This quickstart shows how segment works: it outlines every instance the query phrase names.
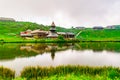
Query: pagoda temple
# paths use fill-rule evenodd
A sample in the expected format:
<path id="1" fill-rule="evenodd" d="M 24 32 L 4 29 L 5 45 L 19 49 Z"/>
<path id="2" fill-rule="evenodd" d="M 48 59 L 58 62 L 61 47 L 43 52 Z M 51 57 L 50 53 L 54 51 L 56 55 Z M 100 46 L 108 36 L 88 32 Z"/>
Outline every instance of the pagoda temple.
<path id="1" fill-rule="evenodd" d="M 57 38 L 58 36 L 57 32 L 56 31 L 56 27 L 54 23 L 55 22 L 52 22 L 51 27 L 49 31 L 49 34 L 46 36 L 49 38 Z"/>

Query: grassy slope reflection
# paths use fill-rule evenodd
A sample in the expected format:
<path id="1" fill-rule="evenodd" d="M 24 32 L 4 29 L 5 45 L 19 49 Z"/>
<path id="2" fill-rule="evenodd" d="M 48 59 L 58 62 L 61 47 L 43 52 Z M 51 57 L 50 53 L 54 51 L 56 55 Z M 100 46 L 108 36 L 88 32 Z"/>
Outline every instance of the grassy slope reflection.
<path id="1" fill-rule="evenodd" d="M 14 59 L 16 57 L 26 57 L 24 56 L 30 57 L 28 56 L 33 56 L 37 55 L 37 53 L 31 52 L 27 52 L 23 50 L 24 51 L 20 50 L 20 45 L 22 44 L 3 44 L 1 45 L 0 46 L 0 60 L 7 59 Z"/>
<path id="2" fill-rule="evenodd" d="M 120 43 L 118 42 L 83 42 L 85 43 L 81 43 L 77 44 L 79 43 L 75 44 L 75 49 L 78 50 L 87 50 L 100 51 L 106 50 L 107 51 L 116 52 L 120 52 Z"/>
<path id="3" fill-rule="evenodd" d="M 24 43 L 20 44 L 1 44 L 0 47 L 0 60 L 7 59 L 13 59 L 17 57 L 24 57 L 35 56 L 39 54 L 42 54 L 46 52 L 51 53 L 51 58 L 54 59 L 55 55 L 56 52 L 59 51 L 63 51 L 68 49 L 83 50 L 90 50 L 97 51 L 101 51 L 105 50 L 113 52 L 120 52 L 120 43 L 118 42 L 98 42 L 100 43 L 96 42 L 84 42 L 80 43 L 75 43 L 74 46 L 71 42 L 71 44 L 67 44 L 63 43 L 65 44 L 60 43 L 62 44 L 58 44 L 52 43 L 54 44 L 48 43 L 50 44 L 39 43 L 33 44 L 35 43 L 22 44 Z"/>
<path id="4" fill-rule="evenodd" d="M 55 55 L 55 52 L 58 51 L 64 50 L 68 49 L 69 45 L 63 44 L 58 44 L 60 45 L 56 44 L 40 44 L 36 43 L 38 44 L 1 44 L 0 47 L 0 60 L 7 59 L 13 59 L 17 57 L 24 57 L 35 56 L 39 54 L 43 54 L 45 52 L 50 52 L 51 54 L 52 59 L 54 59 Z"/>

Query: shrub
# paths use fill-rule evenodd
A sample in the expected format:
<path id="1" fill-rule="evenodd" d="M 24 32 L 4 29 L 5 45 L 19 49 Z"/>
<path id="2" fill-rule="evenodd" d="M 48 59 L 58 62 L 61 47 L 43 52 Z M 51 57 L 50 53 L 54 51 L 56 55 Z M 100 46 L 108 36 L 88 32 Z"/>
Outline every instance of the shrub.
<path id="1" fill-rule="evenodd" d="M 63 36 L 61 35 L 59 35 L 58 38 L 60 40 L 65 40 Z"/>

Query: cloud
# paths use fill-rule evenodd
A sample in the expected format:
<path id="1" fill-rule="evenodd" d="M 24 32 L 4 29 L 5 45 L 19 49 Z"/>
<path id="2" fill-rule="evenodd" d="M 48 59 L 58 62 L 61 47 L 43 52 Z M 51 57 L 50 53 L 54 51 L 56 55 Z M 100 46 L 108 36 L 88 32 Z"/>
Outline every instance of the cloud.
<path id="1" fill-rule="evenodd" d="M 76 26 L 85 26 L 90 27 L 98 25 L 107 26 L 105 25 L 119 24 L 120 18 L 120 1 L 118 0 L 0 0 L 0 16 L 7 17 L 12 17 L 18 20 L 32 21 L 35 22 L 48 25 L 53 21 L 57 22 L 56 23 L 56 25 L 61 26 L 67 27 Z"/>

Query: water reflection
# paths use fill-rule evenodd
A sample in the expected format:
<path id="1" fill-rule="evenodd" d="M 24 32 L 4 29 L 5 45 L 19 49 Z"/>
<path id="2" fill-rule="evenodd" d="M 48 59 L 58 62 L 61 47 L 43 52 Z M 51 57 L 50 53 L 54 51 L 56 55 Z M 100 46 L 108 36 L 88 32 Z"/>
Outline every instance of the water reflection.
<path id="1" fill-rule="evenodd" d="M 75 46 L 75 50 L 93 50 L 95 52 L 101 52 L 105 50 L 107 51 L 114 52 L 118 52 L 119 54 L 120 50 L 120 42 L 86 42 L 82 43 L 79 43 L 75 44 L 74 48 Z"/>
<path id="2" fill-rule="evenodd" d="M 20 50 L 24 51 L 22 50 L 24 50 L 28 52 L 33 52 L 39 54 L 43 54 L 47 52 L 51 53 L 51 57 L 54 61 L 55 54 L 56 52 L 63 51 L 69 49 L 70 49 L 72 48 L 70 47 L 74 45 L 72 43 L 66 44 L 61 44 L 63 43 L 59 44 L 54 44 L 56 43 L 52 44 L 29 44 L 21 45 Z"/>
<path id="3" fill-rule="evenodd" d="M 98 42 L 100 43 L 96 42 L 86 42 L 82 43 L 61 43 L 57 44 L 53 43 L 46 44 L 42 43 L 30 44 L 32 43 L 24 44 L 1 44 L 0 47 L 0 60 L 4 60 L 15 59 L 17 57 L 28 57 L 35 56 L 39 54 L 41 54 L 41 55 L 48 52 L 51 56 L 52 59 L 54 60 L 56 52 L 64 51 L 69 49 L 74 50 L 83 51 L 88 50 L 92 50 L 94 52 L 100 52 L 102 53 L 104 51 L 113 52 L 113 53 L 115 52 L 120 53 L 120 43 L 118 42 L 103 42 L 105 43 L 101 42 L 102 43 Z"/>
<path id="4" fill-rule="evenodd" d="M 51 49 L 51 57 L 54 61 L 55 53 L 57 48 L 53 46 Z"/>
<path id="5" fill-rule="evenodd" d="M 34 44 L 29 43 L 25 44 L 4 44 L 0 45 L 0 66 L 4 66 L 12 69 L 16 71 L 16 75 L 19 75 L 20 71 L 26 66 L 50 66 L 67 65 L 81 65 L 98 66 L 114 66 L 119 67 L 120 65 L 120 43 L 110 43 L 112 42 L 104 43 L 95 43 L 97 42 L 91 43 L 87 43 L 83 42 L 85 43 L 73 43 L 75 44 L 69 43 L 64 43 L 57 44 L 53 43 L 45 44 L 40 43 Z"/>

